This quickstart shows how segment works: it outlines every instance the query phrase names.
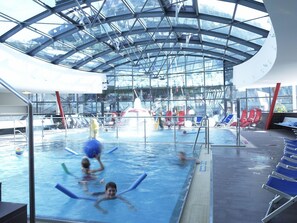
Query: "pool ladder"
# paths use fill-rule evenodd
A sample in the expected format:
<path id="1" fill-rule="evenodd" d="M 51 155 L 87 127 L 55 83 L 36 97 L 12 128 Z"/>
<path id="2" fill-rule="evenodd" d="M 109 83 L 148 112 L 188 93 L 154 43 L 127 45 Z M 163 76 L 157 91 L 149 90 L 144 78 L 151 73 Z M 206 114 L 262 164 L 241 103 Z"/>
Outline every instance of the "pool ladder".
<path id="1" fill-rule="evenodd" d="M 204 125 L 205 131 L 205 148 L 207 148 L 207 152 L 209 155 L 209 120 L 207 116 L 206 116 L 202 119 L 201 123 L 202 123 L 201 125 L 205 124 Z M 201 126 L 199 126 L 198 129 L 196 136 L 195 141 L 193 145 L 193 149 L 192 150 L 194 154 L 195 149 L 198 139 L 200 133 L 200 129 L 203 127 Z"/>
<path id="2" fill-rule="evenodd" d="M 14 133 L 14 142 L 26 142 L 27 144 L 27 137 L 24 133 L 19 130 L 16 130 L 15 128 Z M 16 137 L 17 134 L 20 134 L 22 137 L 23 135 L 23 137 L 25 140 L 26 141 L 22 140 L 17 140 Z"/>

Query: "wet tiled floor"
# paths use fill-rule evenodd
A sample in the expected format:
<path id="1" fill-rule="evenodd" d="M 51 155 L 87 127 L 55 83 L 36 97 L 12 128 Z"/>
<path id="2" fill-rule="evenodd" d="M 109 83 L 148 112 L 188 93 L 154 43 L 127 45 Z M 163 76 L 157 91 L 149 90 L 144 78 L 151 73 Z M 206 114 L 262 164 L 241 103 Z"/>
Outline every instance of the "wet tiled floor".
<path id="1" fill-rule="evenodd" d="M 212 148 L 213 158 L 213 223 L 258 223 L 265 216 L 269 203 L 275 195 L 266 190 L 262 189 L 262 184 L 266 183 L 268 175 L 272 172 L 282 156 L 284 147 L 283 140 L 284 137 L 295 138 L 294 134 L 289 130 L 272 130 L 268 131 L 246 130 L 241 133 L 243 137 L 254 145 L 253 147 L 229 148 L 216 147 Z M 271 220 L 272 223 L 290 223 L 297 222 L 297 206 L 295 204 Z"/>

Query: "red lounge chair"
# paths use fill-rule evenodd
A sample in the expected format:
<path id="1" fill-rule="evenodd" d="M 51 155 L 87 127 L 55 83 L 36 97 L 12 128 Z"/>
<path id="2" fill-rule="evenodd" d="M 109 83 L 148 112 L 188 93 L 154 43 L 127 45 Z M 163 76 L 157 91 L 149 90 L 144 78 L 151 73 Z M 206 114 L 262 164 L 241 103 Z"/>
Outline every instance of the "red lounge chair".
<path id="1" fill-rule="evenodd" d="M 249 111 L 249 115 L 246 121 L 240 124 L 242 125 L 239 126 L 243 127 L 246 127 L 250 125 L 254 122 L 256 115 L 256 109 L 252 109 Z"/>
<path id="2" fill-rule="evenodd" d="M 247 110 L 243 109 L 245 110 L 242 110 L 242 111 L 240 119 L 240 124 L 246 122 L 247 120 Z M 233 122 L 229 125 L 232 126 L 236 126 L 237 125 L 237 121 Z"/>
<path id="3" fill-rule="evenodd" d="M 256 126 L 261 120 L 262 116 L 262 110 L 258 108 L 254 109 L 256 110 L 256 114 L 254 119 L 252 123 L 251 122 L 252 126 Z"/>
<path id="4" fill-rule="evenodd" d="M 183 111 L 179 111 L 178 114 L 178 120 L 177 124 L 179 127 L 180 129 L 182 125 L 183 127 L 184 125 L 185 119 L 184 115 L 185 117 L 185 112 Z"/>
<path id="5" fill-rule="evenodd" d="M 166 114 L 165 121 L 166 127 L 167 125 L 169 129 L 170 128 L 172 124 L 172 111 L 167 111 Z"/>

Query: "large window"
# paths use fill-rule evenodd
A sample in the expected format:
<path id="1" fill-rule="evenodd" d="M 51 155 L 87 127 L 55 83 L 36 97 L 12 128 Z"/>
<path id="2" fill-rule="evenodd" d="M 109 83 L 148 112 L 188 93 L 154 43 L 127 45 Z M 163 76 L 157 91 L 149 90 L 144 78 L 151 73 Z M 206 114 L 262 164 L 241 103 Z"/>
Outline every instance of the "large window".
<path id="1" fill-rule="evenodd" d="M 241 103 L 241 109 L 245 109 L 249 110 L 255 108 L 260 108 L 265 112 L 269 112 L 274 93 L 275 88 L 273 87 L 268 87 L 266 88 L 262 88 L 248 89 L 244 91 L 242 91 L 236 92 L 236 98 L 239 98 Z M 296 86 L 292 87 L 293 86 L 281 86 L 281 87 L 278 94 L 277 100 L 275 106 L 274 112 L 294 112 L 295 109 L 296 111 L 296 96 L 292 89 L 296 89 Z M 294 99 L 295 97 L 295 101 L 294 103 Z"/>

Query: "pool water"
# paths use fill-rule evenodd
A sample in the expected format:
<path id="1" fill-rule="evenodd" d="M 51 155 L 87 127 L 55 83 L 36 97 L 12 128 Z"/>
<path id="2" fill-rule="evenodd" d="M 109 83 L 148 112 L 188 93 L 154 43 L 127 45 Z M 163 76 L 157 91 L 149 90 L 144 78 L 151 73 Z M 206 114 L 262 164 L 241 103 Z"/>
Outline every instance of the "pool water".
<path id="1" fill-rule="evenodd" d="M 82 156 L 82 149 L 85 142 L 81 134 L 69 136 L 66 144 L 65 140 L 34 144 L 35 177 L 35 194 L 36 218 L 64 221 L 89 222 L 110 222 L 114 223 L 121 222 L 137 223 L 166 222 L 177 222 L 185 196 L 189 186 L 189 181 L 193 172 L 194 162 L 190 161 L 182 165 L 177 158 L 177 151 L 185 151 L 188 156 L 192 156 L 193 143 L 171 144 L 172 135 L 163 130 L 157 134 L 150 136 L 151 141 L 163 139 L 164 143 L 123 143 L 107 136 L 112 132 L 100 135 L 104 142 L 104 150 L 102 156 L 102 160 L 105 166 L 105 170 L 97 175 L 98 179 L 89 183 L 89 191 L 93 192 L 104 191 L 104 184 L 99 183 L 103 178 L 105 183 L 112 181 L 117 182 L 118 192 L 127 189 L 141 175 L 145 172 L 147 176 L 135 189 L 122 195 L 134 207 L 132 208 L 119 199 L 104 201 L 99 205 L 108 212 L 104 213 L 95 207 L 93 201 L 70 198 L 54 187 L 58 183 L 79 197 L 91 197 L 83 191 L 83 186 L 77 182 L 82 178 L 80 163 Z M 28 162 L 28 154 L 26 150 L 21 156 L 15 154 L 15 147 L 2 147 L 0 155 L 1 169 L 0 180 L 2 184 L 2 201 L 21 203 L 29 203 Z M 224 131 L 217 131 L 214 135 L 213 141 L 220 144 L 235 138 L 234 134 Z M 196 135 L 192 134 L 184 135 L 179 132 L 178 141 L 194 141 Z M 64 149 L 66 145 L 80 155 L 74 155 Z M 73 175 L 67 174 L 62 167 L 63 162 Z M 91 168 L 98 168 L 98 163 L 92 159 Z M 113 152 L 107 153 L 115 147 L 119 148 Z"/>

